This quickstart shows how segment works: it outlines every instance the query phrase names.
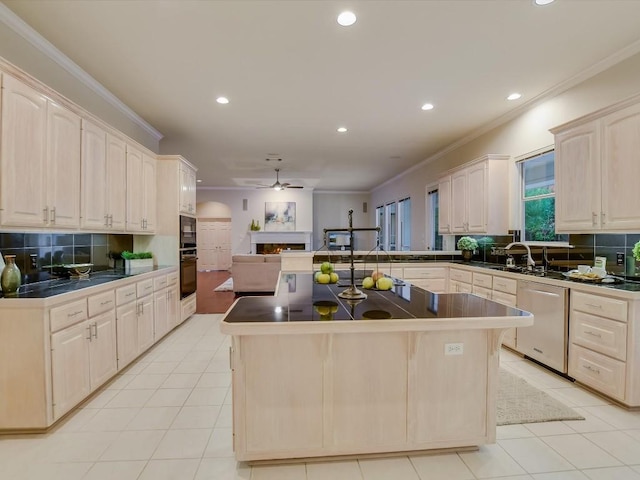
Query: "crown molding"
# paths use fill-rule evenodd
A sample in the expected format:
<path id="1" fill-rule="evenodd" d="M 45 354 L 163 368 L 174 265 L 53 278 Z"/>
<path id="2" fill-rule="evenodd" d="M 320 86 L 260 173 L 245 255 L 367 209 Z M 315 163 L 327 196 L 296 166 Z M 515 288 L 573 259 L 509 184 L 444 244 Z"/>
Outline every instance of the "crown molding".
<path id="1" fill-rule="evenodd" d="M 159 142 L 165 136 L 147 122 L 119 99 L 105 87 L 85 71 L 9 9 L 6 5 L 0 2 L 0 21 L 6 25 L 45 55 L 105 100 L 111 105 L 152 136 Z"/>

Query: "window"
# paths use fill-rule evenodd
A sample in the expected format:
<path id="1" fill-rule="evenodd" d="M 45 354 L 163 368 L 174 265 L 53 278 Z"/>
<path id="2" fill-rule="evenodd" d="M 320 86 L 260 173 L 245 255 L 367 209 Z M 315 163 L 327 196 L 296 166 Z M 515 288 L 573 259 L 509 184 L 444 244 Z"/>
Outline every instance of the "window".
<path id="1" fill-rule="evenodd" d="M 405 198 L 398 202 L 399 232 L 399 238 L 398 242 L 400 250 L 406 251 L 411 250 L 411 198 Z"/>
<path id="2" fill-rule="evenodd" d="M 381 248 L 387 251 L 406 250 L 410 250 L 411 240 L 411 199 L 408 197 L 397 202 L 391 202 L 385 205 L 376 208 L 376 226 L 381 228 L 379 236 L 379 244 Z"/>
<path id="3" fill-rule="evenodd" d="M 386 215 L 387 227 L 385 231 L 384 242 L 385 249 L 389 251 L 393 251 L 397 250 L 397 220 L 396 203 L 394 202 L 386 205 Z"/>
<path id="4" fill-rule="evenodd" d="M 385 222 L 384 207 L 380 206 L 376 208 L 376 227 L 380 227 L 381 230 L 378 234 L 378 246 L 383 247 L 384 249 L 385 226 Z"/>
<path id="5" fill-rule="evenodd" d="M 443 236 L 438 233 L 439 215 L 439 196 L 437 187 L 436 188 L 428 189 L 426 210 L 427 212 L 427 244 L 426 246 L 427 250 L 443 250 Z"/>
<path id="6" fill-rule="evenodd" d="M 555 235 L 555 188 L 554 165 L 554 151 L 546 151 L 546 152 L 534 155 L 521 161 L 519 166 L 522 182 L 521 187 L 522 197 L 522 239 L 526 241 L 552 241 L 567 240 L 567 235 Z"/>

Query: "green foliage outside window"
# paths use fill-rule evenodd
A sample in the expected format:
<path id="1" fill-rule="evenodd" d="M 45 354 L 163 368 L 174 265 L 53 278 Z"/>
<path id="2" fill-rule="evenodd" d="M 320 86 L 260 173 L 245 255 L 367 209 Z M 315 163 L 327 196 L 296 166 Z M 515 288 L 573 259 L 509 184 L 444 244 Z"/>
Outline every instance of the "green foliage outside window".
<path id="1" fill-rule="evenodd" d="M 526 241 L 552 241 L 557 240 L 555 229 L 555 197 L 545 197 L 533 200 L 528 200 L 524 202 L 525 230 Z M 544 195 L 549 193 L 549 188 L 544 187 L 530 190 L 528 197 L 532 197 L 538 195 Z"/>

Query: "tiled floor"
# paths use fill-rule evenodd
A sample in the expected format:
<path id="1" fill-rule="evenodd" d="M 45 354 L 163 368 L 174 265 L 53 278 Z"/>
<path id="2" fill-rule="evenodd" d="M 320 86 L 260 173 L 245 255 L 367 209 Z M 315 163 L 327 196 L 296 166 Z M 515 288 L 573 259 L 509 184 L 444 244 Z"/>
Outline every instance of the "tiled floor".
<path id="1" fill-rule="evenodd" d="M 45 435 L 0 437 L 0 479 L 84 480 L 205 480 L 469 480 L 473 479 L 602 480 L 640 480 L 640 412 L 625 411 L 506 351 L 502 355 L 503 366 L 572 407 L 586 417 L 585 421 L 556 422 L 498 427 L 498 442 L 469 453 L 254 467 L 235 463 L 231 446 L 230 374 L 228 370 L 228 338 L 220 333 L 218 323 L 221 315 L 196 315 L 172 333 L 53 431 Z"/>

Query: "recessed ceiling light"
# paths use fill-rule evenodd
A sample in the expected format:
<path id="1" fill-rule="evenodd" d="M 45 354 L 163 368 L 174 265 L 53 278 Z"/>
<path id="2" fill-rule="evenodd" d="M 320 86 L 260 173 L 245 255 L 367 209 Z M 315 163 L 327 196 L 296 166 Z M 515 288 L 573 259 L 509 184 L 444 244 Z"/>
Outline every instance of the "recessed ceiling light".
<path id="1" fill-rule="evenodd" d="M 337 22 L 342 26 L 349 26 L 353 25 L 356 21 L 357 20 L 356 16 L 353 12 L 349 11 L 345 11 L 345 12 L 340 13 L 337 18 Z"/>
<path id="2" fill-rule="evenodd" d="M 336 130 L 338 131 L 336 132 L 343 133 L 347 132 L 347 128 L 345 127 L 340 127 Z"/>
<path id="3" fill-rule="evenodd" d="M 516 100 L 522 97 L 520 93 L 511 93 L 507 98 L 507 100 Z"/>
<path id="4" fill-rule="evenodd" d="M 434 107 L 434 105 L 429 103 L 424 103 L 426 104 L 422 105 L 421 109 L 426 111 L 427 110 L 432 110 Z"/>
<path id="5" fill-rule="evenodd" d="M 548 5 L 549 4 L 554 2 L 554 0 L 534 0 L 534 4 L 540 6 Z"/>
<path id="6" fill-rule="evenodd" d="M 197 179 L 197 181 L 196 179 L 197 183 L 201 183 L 202 181 L 202 179 Z"/>
<path id="7" fill-rule="evenodd" d="M 216 102 L 220 104 L 228 104 L 229 102 L 228 98 L 221 96 L 216 99 Z"/>

